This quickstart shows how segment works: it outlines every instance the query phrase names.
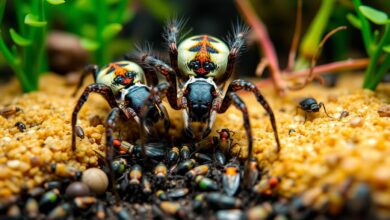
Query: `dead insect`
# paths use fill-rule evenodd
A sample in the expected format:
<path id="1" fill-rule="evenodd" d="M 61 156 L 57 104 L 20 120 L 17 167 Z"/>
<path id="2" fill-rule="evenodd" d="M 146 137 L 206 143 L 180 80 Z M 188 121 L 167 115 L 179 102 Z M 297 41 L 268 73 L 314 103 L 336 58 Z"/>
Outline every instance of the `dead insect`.
<path id="1" fill-rule="evenodd" d="M 167 162 L 168 166 L 172 166 L 175 162 L 176 163 L 179 157 L 179 149 L 177 147 L 173 147 L 168 153 L 167 158 Z"/>
<path id="2" fill-rule="evenodd" d="M 71 207 L 68 203 L 64 203 L 64 204 L 59 205 L 52 210 L 48 215 L 47 218 L 50 219 L 66 219 L 66 217 L 70 214 L 71 208 Z"/>
<path id="3" fill-rule="evenodd" d="M 207 201 L 213 208 L 220 209 L 227 209 L 240 208 L 242 204 L 240 200 L 233 197 L 222 194 L 220 193 L 215 192 L 205 195 L 206 202 Z"/>
<path id="4" fill-rule="evenodd" d="M 0 115 L 6 118 L 15 114 L 21 111 L 22 111 L 22 109 L 18 107 L 14 106 L 9 106 L 11 107 L 6 107 L 0 110 Z"/>
<path id="5" fill-rule="evenodd" d="M 106 211 L 105 207 L 102 202 L 98 202 L 97 201 L 96 205 L 95 209 L 96 207 L 95 216 L 96 218 L 101 220 L 106 219 Z"/>
<path id="6" fill-rule="evenodd" d="M 241 99 L 236 92 L 243 90 L 252 92 L 269 115 L 278 151 L 280 150 L 280 145 L 274 113 L 256 85 L 248 81 L 239 79 L 231 81 L 226 92 L 223 91 L 224 85 L 232 76 L 236 60 L 242 47 L 243 47 L 248 28 L 241 26 L 235 28 L 229 40 L 229 46 L 219 39 L 209 35 L 198 35 L 187 38 L 180 42 L 178 42 L 180 32 L 183 28 L 185 22 L 180 22 L 172 20 L 165 29 L 166 33 L 167 45 L 169 49 L 170 60 L 171 66 L 152 56 L 149 51 L 141 51 L 133 57 L 142 65 L 152 67 L 157 72 L 161 73 L 166 79 L 169 84 L 167 95 L 168 102 L 173 109 L 182 111 L 184 123 L 184 130 L 187 135 L 195 140 L 196 137 L 191 126 L 191 122 L 199 122 L 205 124 L 201 135 L 201 139 L 207 137 L 213 128 L 217 113 L 224 113 L 232 104 L 242 112 L 244 125 L 248 140 L 249 157 L 252 157 L 252 152 L 253 140 L 247 105 Z"/>
<path id="7" fill-rule="evenodd" d="M 76 126 L 75 130 L 77 137 L 78 137 L 82 139 L 84 139 L 85 135 L 83 130 L 80 126 Z"/>
<path id="8" fill-rule="evenodd" d="M 223 174 L 222 181 L 223 189 L 225 193 L 229 196 L 233 196 L 237 191 L 240 185 L 240 177 L 239 166 L 233 165 L 227 165 L 227 167 L 225 169 L 225 173 Z"/>
<path id="9" fill-rule="evenodd" d="M 249 166 L 245 167 L 246 169 L 250 169 L 246 172 L 243 173 L 245 173 L 244 178 L 244 186 L 248 189 L 252 188 L 255 184 L 258 179 L 259 175 L 258 164 L 257 160 L 255 158 L 251 158 L 249 161 Z"/>
<path id="10" fill-rule="evenodd" d="M 82 175 L 82 172 L 74 167 L 63 163 L 52 163 L 50 166 L 50 170 L 58 176 L 66 178 L 70 178 L 71 177 L 76 179 L 80 179 Z"/>
<path id="11" fill-rule="evenodd" d="M 141 181 L 140 183 L 142 176 L 142 169 L 140 165 L 136 164 L 137 165 L 132 166 L 129 175 L 130 179 L 129 177 L 129 184 L 132 185 L 140 185 Z"/>
<path id="12" fill-rule="evenodd" d="M 299 104 L 296 109 L 296 114 L 298 113 L 298 109 L 302 109 L 304 112 L 304 118 L 305 116 L 304 123 L 305 123 L 307 119 L 307 113 L 318 112 L 319 112 L 320 108 L 323 107 L 326 114 L 329 118 L 333 118 L 327 113 L 325 106 L 322 102 L 318 103 L 317 102 L 314 98 L 310 97 L 308 98 L 306 98 L 299 102 Z"/>
<path id="13" fill-rule="evenodd" d="M 114 209 L 114 212 L 119 220 L 126 220 L 133 219 L 132 216 L 128 215 L 130 214 L 127 210 L 122 207 L 123 206 L 117 205 L 119 206 L 114 206 L 113 211 Z"/>
<path id="14" fill-rule="evenodd" d="M 27 214 L 27 217 L 31 219 L 36 219 L 38 217 L 39 213 L 39 205 L 36 199 L 34 198 L 28 198 L 28 199 L 25 206 L 25 210 Z"/>
<path id="15" fill-rule="evenodd" d="M 201 177 L 200 175 L 195 178 L 195 181 L 199 189 L 206 191 L 216 191 L 220 188 L 218 188 L 218 184 L 216 182 L 209 178 L 202 176 Z"/>
<path id="16" fill-rule="evenodd" d="M 151 184 L 149 179 L 145 174 L 142 178 L 142 190 L 145 195 L 151 195 L 152 193 L 152 189 Z"/>
<path id="17" fill-rule="evenodd" d="M 218 148 L 216 148 L 214 154 L 214 161 L 215 161 L 217 165 L 222 166 L 224 166 L 226 163 L 226 157 L 224 153 Z"/>
<path id="18" fill-rule="evenodd" d="M 209 156 L 205 154 L 201 153 L 195 153 L 194 156 L 197 160 L 198 161 L 204 163 L 208 163 L 212 162 L 212 158 Z"/>
<path id="19" fill-rule="evenodd" d="M 60 196 L 59 198 L 60 193 L 58 189 L 54 189 L 52 190 L 51 190 L 42 195 L 42 196 L 39 201 L 39 205 L 40 211 L 47 212 L 49 211 L 57 205 L 60 200 Z"/>
<path id="20" fill-rule="evenodd" d="M 15 123 L 15 125 L 18 129 L 20 132 L 24 132 L 26 130 L 26 126 L 23 122 L 19 121 Z"/>
<path id="21" fill-rule="evenodd" d="M 163 201 L 169 200 L 168 199 L 168 197 L 165 191 L 161 190 L 157 190 L 155 193 L 155 196 L 159 199 Z"/>
<path id="22" fill-rule="evenodd" d="M 180 153 L 180 158 L 182 161 L 186 160 L 190 158 L 190 150 L 188 146 L 185 145 L 181 148 Z"/>
<path id="23" fill-rule="evenodd" d="M 113 161 L 112 164 L 113 172 L 117 175 L 122 175 L 125 171 L 127 163 L 127 162 L 124 158 L 120 158 L 118 159 Z"/>
<path id="24" fill-rule="evenodd" d="M 181 175 L 187 172 L 193 168 L 195 166 L 196 162 L 194 159 L 189 159 L 184 161 L 180 163 L 179 163 L 174 171 L 174 173 L 180 174 Z"/>
<path id="25" fill-rule="evenodd" d="M 294 129 L 289 129 L 288 134 L 290 135 L 295 132 L 297 131 Z"/>
<path id="26" fill-rule="evenodd" d="M 185 196 L 189 193 L 189 189 L 187 188 L 178 188 L 180 189 L 176 189 L 168 191 L 166 194 L 169 199 L 177 199 L 181 198 Z"/>
<path id="27" fill-rule="evenodd" d="M 206 175 L 209 171 L 210 168 L 209 165 L 202 165 L 195 167 L 186 173 L 185 176 L 190 179 L 194 179 L 196 176 L 201 175 Z"/>
<path id="28" fill-rule="evenodd" d="M 160 162 L 161 163 L 158 163 L 154 169 L 154 176 L 156 177 L 157 181 L 157 182 L 161 183 L 164 182 L 167 176 L 168 170 L 165 164 Z"/>
<path id="29" fill-rule="evenodd" d="M 237 209 L 232 209 L 234 210 L 221 210 L 216 212 L 216 216 L 217 220 L 234 219 L 245 219 L 245 215 L 244 214 L 241 210 Z"/>
<path id="30" fill-rule="evenodd" d="M 230 152 L 232 145 L 233 140 L 232 138 L 235 134 L 235 132 L 228 129 L 229 128 L 224 128 L 222 129 L 217 131 L 217 132 L 219 135 L 219 142 L 220 148 L 224 150 L 225 154 L 230 154 Z"/>
<path id="31" fill-rule="evenodd" d="M 86 209 L 90 207 L 96 203 L 97 201 L 98 200 L 94 197 L 90 196 L 87 196 L 83 197 L 77 197 L 73 200 L 76 207 L 80 209 Z"/>
<path id="32" fill-rule="evenodd" d="M 117 149 L 119 152 L 119 154 L 123 155 L 127 154 L 137 157 L 135 158 L 140 158 L 144 155 L 148 158 L 155 159 L 159 159 L 164 157 L 166 153 L 165 146 L 163 143 L 146 143 L 143 147 L 143 149 L 141 145 L 134 145 L 126 141 L 125 141 L 118 139 L 114 139 L 113 143 L 113 147 Z"/>
<path id="33" fill-rule="evenodd" d="M 182 207 L 179 203 L 175 202 L 166 201 L 162 201 L 160 204 L 160 208 L 167 214 L 172 216 L 176 216 L 180 218 L 184 219 L 185 215 L 184 209 Z"/>

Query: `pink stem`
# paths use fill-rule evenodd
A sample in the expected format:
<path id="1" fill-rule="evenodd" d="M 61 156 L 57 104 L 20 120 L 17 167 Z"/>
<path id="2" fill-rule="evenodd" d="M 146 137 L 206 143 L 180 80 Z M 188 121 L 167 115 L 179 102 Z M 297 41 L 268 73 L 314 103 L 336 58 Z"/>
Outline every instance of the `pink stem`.
<path id="1" fill-rule="evenodd" d="M 328 73 L 330 74 L 335 73 L 342 71 L 349 70 L 353 70 L 365 68 L 368 64 L 369 60 L 368 58 L 363 58 L 359 59 L 351 59 L 342 61 L 334 62 L 314 67 L 313 72 L 313 73 L 317 74 Z M 307 70 L 303 70 L 292 72 L 287 72 L 281 75 L 286 79 L 289 80 L 306 76 L 310 74 L 310 69 L 305 69 Z M 270 79 L 266 79 L 259 82 L 257 84 L 258 87 L 264 86 L 270 84 L 271 80 Z"/>
<path id="2" fill-rule="evenodd" d="M 273 44 L 270 39 L 267 31 L 265 26 L 258 16 L 257 17 L 253 9 L 250 5 L 247 0 L 235 0 L 236 3 L 241 12 L 248 23 L 250 25 L 257 36 L 264 55 L 268 61 L 271 72 L 271 76 L 276 88 L 280 91 L 284 91 L 285 87 L 283 80 L 281 77 L 279 65 L 278 60 Z"/>

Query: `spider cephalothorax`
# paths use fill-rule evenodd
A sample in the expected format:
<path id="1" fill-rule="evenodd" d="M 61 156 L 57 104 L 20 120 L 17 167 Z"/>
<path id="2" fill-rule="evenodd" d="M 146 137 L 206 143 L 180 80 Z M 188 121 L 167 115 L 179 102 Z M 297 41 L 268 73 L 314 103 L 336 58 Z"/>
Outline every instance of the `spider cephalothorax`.
<path id="1" fill-rule="evenodd" d="M 227 44 L 215 37 L 208 35 L 196 35 L 183 40 L 181 43 L 177 42 L 178 36 L 184 22 L 173 21 L 168 23 L 165 35 L 168 45 L 171 65 L 170 66 L 159 60 L 151 55 L 146 51 L 139 53 L 137 58 L 141 65 L 152 67 L 166 77 L 167 80 L 170 85 L 168 89 L 167 98 L 172 108 L 182 111 L 184 122 L 185 131 L 189 137 L 196 138 L 190 123 L 194 121 L 206 123 L 203 130 L 202 138 L 206 137 L 211 132 L 217 113 L 224 113 L 232 103 L 243 113 L 244 125 L 248 138 L 248 148 L 250 156 L 252 152 L 252 144 L 253 140 L 247 107 L 235 91 L 246 90 L 254 93 L 258 101 L 269 114 L 277 145 L 278 152 L 280 147 L 274 114 L 267 102 L 255 85 L 250 82 L 238 79 L 232 81 L 228 87 L 225 95 L 223 95 L 224 84 L 232 75 L 235 61 L 244 43 L 244 39 L 248 29 L 242 26 L 235 28 Z"/>

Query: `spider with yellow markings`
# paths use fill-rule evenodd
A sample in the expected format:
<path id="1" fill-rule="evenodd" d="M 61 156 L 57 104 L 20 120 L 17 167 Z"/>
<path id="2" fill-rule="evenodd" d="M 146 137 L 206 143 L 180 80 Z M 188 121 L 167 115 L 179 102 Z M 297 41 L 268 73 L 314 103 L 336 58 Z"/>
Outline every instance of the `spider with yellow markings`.
<path id="1" fill-rule="evenodd" d="M 274 113 L 269 105 L 257 87 L 252 83 L 241 79 L 233 80 L 229 85 L 224 96 L 224 86 L 226 81 L 230 79 L 233 73 L 235 62 L 243 46 L 248 29 L 244 25 L 239 25 L 234 28 L 233 32 L 228 38 L 228 45 L 218 38 L 208 35 L 198 35 L 187 38 L 180 42 L 177 41 L 185 22 L 181 21 L 173 20 L 167 23 L 165 30 L 165 37 L 169 48 L 170 66 L 150 54 L 150 51 L 142 50 L 128 58 L 135 60 L 142 66 L 153 69 L 163 75 L 169 84 L 167 95 L 168 102 L 173 109 L 182 111 L 184 121 L 185 133 L 192 138 L 196 138 L 191 126 L 191 122 L 200 122 L 205 124 L 201 136 L 203 138 L 207 137 L 211 131 L 216 118 L 216 113 L 224 113 L 231 104 L 235 105 L 243 114 L 244 125 L 248 139 L 248 143 L 249 157 L 252 157 L 252 150 L 253 140 L 248 111 L 247 106 L 237 94 L 237 91 L 244 90 L 252 92 L 269 115 L 277 146 L 277 151 L 281 150 Z"/>

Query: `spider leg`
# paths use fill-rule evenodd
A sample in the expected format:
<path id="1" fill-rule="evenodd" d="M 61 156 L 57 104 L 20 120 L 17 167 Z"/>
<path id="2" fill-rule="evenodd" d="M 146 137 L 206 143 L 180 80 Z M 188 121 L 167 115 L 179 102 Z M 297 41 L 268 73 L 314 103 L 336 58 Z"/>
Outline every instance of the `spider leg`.
<path id="1" fill-rule="evenodd" d="M 246 105 L 238 95 L 233 91 L 228 91 L 226 94 L 218 113 L 224 113 L 228 108 L 231 104 L 233 104 L 241 111 L 243 116 L 244 126 L 247 135 L 248 141 L 248 158 L 252 158 L 252 153 L 253 139 L 252 134 L 249 117 L 248 111 Z"/>
<path id="2" fill-rule="evenodd" d="M 116 189 L 116 182 L 114 177 L 113 166 L 112 168 L 113 156 L 113 143 L 114 139 L 113 134 L 113 130 L 116 125 L 116 121 L 119 116 L 120 118 L 120 115 L 122 111 L 119 107 L 114 107 L 109 114 L 106 120 L 106 147 L 105 151 L 106 155 L 105 160 L 109 169 L 109 177 L 111 181 L 114 195 L 115 195 L 116 201 L 117 205 L 118 204 L 120 200 L 119 195 Z"/>
<path id="3" fill-rule="evenodd" d="M 202 134 L 202 139 L 207 137 L 210 133 L 214 124 L 216 117 L 217 111 L 219 107 L 220 101 L 217 97 L 213 102 L 212 104 L 212 108 L 210 114 L 210 116 L 207 121 L 207 125 L 203 131 Z"/>
<path id="4" fill-rule="evenodd" d="M 188 112 L 187 107 L 187 101 L 185 97 L 182 97 L 181 100 L 181 106 L 183 118 L 184 124 L 184 130 L 187 136 L 191 137 L 193 140 L 195 137 L 195 136 L 190 124 L 191 122 Z"/>
<path id="5" fill-rule="evenodd" d="M 334 118 L 332 117 L 328 114 L 326 109 L 324 103 L 320 102 L 319 104 L 320 108 L 323 107 L 326 114 L 329 118 Z"/>
<path id="6" fill-rule="evenodd" d="M 217 84 L 220 84 L 227 81 L 232 76 L 237 57 L 239 56 L 240 52 L 244 46 L 246 36 L 249 31 L 248 27 L 242 24 L 238 24 L 234 26 L 233 25 L 233 30 L 231 34 L 228 35 L 228 39 L 227 39 L 230 50 L 228 57 L 227 67 L 225 72 L 222 76 L 221 78 L 217 78 L 216 80 Z"/>
<path id="7" fill-rule="evenodd" d="M 77 102 L 72 114 L 72 125 L 71 123 L 72 129 L 72 150 L 75 151 L 76 147 L 76 130 L 77 116 L 82 107 L 87 100 L 91 92 L 98 93 L 104 97 L 112 109 L 113 108 L 118 107 L 115 97 L 110 87 L 106 85 L 97 83 L 95 83 L 88 86 L 87 86 Z"/>
<path id="8" fill-rule="evenodd" d="M 86 76 L 90 74 L 93 74 L 94 80 L 95 83 L 96 81 L 97 75 L 99 71 L 99 69 L 97 65 L 94 65 L 90 64 L 92 65 L 87 65 L 84 69 L 81 76 L 79 80 L 79 82 L 75 90 L 72 94 L 72 97 L 76 97 L 75 96 L 81 87 L 84 81 Z"/>
<path id="9" fill-rule="evenodd" d="M 273 129 L 275 140 L 277 144 L 277 152 L 279 152 L 281 147 L 277 130 L 276 122 L 274 114 L 271 108 L 266 100 L 258 89 L 253 83 L 243 80 L 237 79 L 239 80 L 236 80 L 232 81 L 227 90 L 227 93 L 234 91 L 244 90 L 252 92 L 255 96 L 257 100 L 263 107 L 267 112 L 270 118 L 271 125 Z M 226 111 L 227 107 L 224 99 L 224 101 L 221 106 L 222 109 Z"/>
<path id="10" fill-rule="evenodd" d="M 303 123 L 304 125 L 307 120 L 307 113 L 308 112 L 304 111 L 304 123 Z"/>
<path id="11" fill-rule="evenodd" d="M 170 61 L 172 68 L 176 71 L 174 72 L 179 72 L 177 63 L 178 53 L 177 47 L 179 35 L 187 21 L 188 20 L 182 19 L 171 19 L 171 20 L 167 22 L 164 32 L 164 36 L 166 41 L 168 45 L 169 51 Z"/>
<path id="12" fill-rule="evenodd" d="M 161 99 L 165 96 L 169 87 L 169 84 L 165 82 L 160 84 L 155 87 L 157 91 L 156 92 L 157 95 L 154 96 L 155 100 L 156 105 L 157 103 L 158 108 L 161 112 L 161 117 L 164 121 L 164 126 L 166 135 L 168 138 L 168 133 L 170 126 L 170 121 L 168 113 L 165 107 L 162 103 Z"/>
<path id="13" fill-rule="evenodd" d="M 177 85 L 176 74 L 174 70 L 168 65 L 164 62 L 150 55 L 148 51 L 142 51 L 144 52 L 139 52 L 135 54 L 134 55 L 136 59 L 140 62 L 143 67 L 147 68 L 151 68 L 163 75 L 166 79 L 170 86 L 167 89 L 167 98 L 170 105 L 173 109 L 178 110 L 182 108 L 178 105 L 177 94 Z"/>

